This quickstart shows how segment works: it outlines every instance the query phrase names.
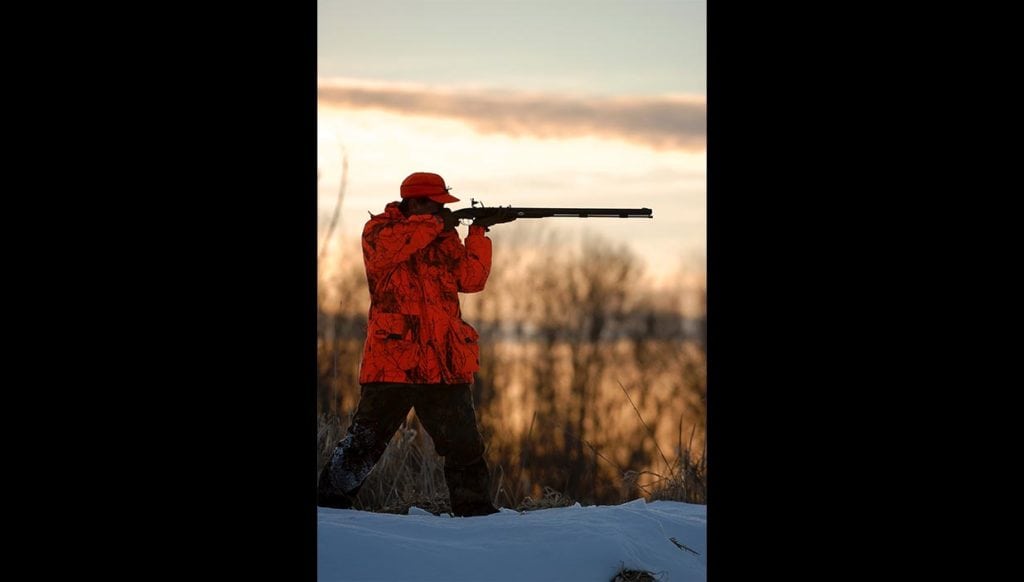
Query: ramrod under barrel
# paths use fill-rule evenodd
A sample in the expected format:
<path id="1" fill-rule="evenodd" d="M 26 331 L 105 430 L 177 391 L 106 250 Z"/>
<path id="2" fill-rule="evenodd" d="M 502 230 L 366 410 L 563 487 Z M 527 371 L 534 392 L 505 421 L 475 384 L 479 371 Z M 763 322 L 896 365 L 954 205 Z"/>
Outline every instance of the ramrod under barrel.
<path id="1" fill-rule="evenodd" d="M 594 217 L 643 218 L 653 218 L 651 208 L 555 208 L 533 207 L 471 207 L 452 211 L 453 216 L 460 218 L 478 218 L 499 210 L 511 212 L 517 218 L 573 217 L 582 218 Z"/>

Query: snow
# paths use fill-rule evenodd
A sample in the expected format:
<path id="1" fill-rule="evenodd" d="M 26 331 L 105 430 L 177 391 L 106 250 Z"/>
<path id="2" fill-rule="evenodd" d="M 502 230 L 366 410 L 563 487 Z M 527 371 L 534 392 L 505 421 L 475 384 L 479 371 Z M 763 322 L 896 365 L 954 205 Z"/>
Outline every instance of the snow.
<path id="1" fill-rule="evenodd" d="M 483 581 L 581 581 L 610 582 L 621 569 L 649 571 L 659 580 L 675 582 L 706 581 L 706 506 L 679 502 L 636 500 L 620 505 L 553 508 L 521 513 L 504 507 L 495 515 L 465 518 L 432 515 L 414 506 L 407 515 L 382 514 L 361 511 L 318 508 L 317 561 L 318 581 L 422 581 L 426 582 Z M 691 550 L 680 548 L 672 539 Z"/>

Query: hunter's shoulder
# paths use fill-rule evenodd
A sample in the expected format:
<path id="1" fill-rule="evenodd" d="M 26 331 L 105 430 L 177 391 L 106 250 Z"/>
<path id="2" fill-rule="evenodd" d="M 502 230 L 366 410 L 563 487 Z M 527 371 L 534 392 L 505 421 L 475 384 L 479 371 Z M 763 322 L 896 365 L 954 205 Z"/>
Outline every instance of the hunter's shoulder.
<path id="1" fill-rule="evenodd" d="M 428 227 L 433 230 L 435 228 L 443 225 L 443 221 L 439 216 L 427 214 L 406 216 L 400 209 L 397 203 L 391 203 L 385 208 L 384 212 L 375 215 L 371 214 L 364 226 L 363 231 L 364 235 L 378 232 L 383 228 L 391 226 L 416 227 Z"/>
<path id="2" fill-rule="evenodd" d="M 365 222 L 365 227 L 384 222 L 390 222 L 401 219 L 403 216 L 396 202 L 394 202 L 387 205 L 382 212 L 377 214 L 369 213 L 369 219 Z"/>

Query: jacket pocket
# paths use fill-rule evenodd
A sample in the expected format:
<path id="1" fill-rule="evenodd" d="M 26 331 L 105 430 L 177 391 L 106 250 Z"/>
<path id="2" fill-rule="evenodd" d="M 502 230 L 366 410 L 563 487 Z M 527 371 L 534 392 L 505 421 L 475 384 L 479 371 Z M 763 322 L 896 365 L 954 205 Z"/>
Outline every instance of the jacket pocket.
<path id="1" fill-rule="evenodd" d="M 479 336 L 478 332 L 474 328 L 468 324 L 462 321 L 462 332 L 461 336 L 464 343 L 471 344 L 478 344 Z"/>
<path id="2" fill-rule="evenodd" d="M 379 313 L 373 319 L 368 331 L 372 342 L 378 347 L 374 351 L 374 359 L 385 369 L 409 370 L 417 367 L 420 359 L 420 347 L 416 337 L 415 331 L 409 320 L 415 317 L 392 313 Z"/>
<path id="3" fill-rule="evenodd" d="M 369 331 L 372 337 L 378 340 L 411 340 L 408 323 L 405 315 L 397 313 L 378 313 L 372 320 Z"/>

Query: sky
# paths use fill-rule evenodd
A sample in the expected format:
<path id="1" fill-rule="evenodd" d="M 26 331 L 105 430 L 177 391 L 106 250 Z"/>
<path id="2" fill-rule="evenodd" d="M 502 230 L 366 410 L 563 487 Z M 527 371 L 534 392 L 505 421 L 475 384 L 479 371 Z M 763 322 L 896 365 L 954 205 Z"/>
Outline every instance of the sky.
<path id="1" fill-rule="evenodd" d="M 435 516 L 415 507 L 406 515 L 381 514 L 362 511 L 318 508 L 317 549 L 317 581 L 417 580 L 426 582 L 489 581 L 569 581 L 612 580 L 621 569 L 649 572 L 671 582 L 705 582 L 707 565 L 706 506 L 672 501 L 647 502 L 641 499 L 615 506 L 579 506 L 536 510 L 522 513 L 504 507 L 498 514 L 466 518 Z"/>
<path id="2" fill-rule="evenodd" d="M 543 219 L 545 226 L 573 234 L 589 232 L 635 251 L 654 280 L 684 265 L 699 265 L 706 252 L 706 1 L 658 0 L 381 0 L 371 3 L 348 0 L 318 1 L 318 204 L 322 246 L 344 182 L 339 224 L 326 248 L 334 256 L 358 256 L 358 236 L 369 212 L 380 213 L 387 202 L 399 199 L 399 183 L 413 171 L 439 172 L 461 201 L 448 207 L 467 207 L 472 197 L 488 205 L 653 208 L 655 219 Z M 502 238 L 514 236 L 514 224 L 495 226 L 489 235 L 499 253 Z"/>

